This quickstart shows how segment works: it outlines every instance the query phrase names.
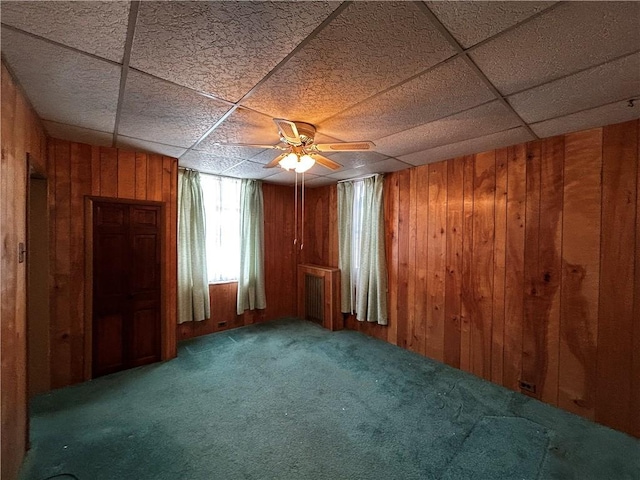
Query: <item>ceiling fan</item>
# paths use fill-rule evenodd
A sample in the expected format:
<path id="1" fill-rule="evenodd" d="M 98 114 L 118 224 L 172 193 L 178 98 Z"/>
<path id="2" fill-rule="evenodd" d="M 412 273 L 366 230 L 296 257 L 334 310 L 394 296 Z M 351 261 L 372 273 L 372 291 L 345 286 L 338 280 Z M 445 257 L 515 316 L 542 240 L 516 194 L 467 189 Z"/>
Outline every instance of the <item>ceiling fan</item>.
<path id="1" fill-rule="evenodd" d="M 280 150 L 284 152 L 267 164 L 264 168 L 272 168 L 278 165 L 286 170 L 292 170 L 298 173 L 303 173 L 312 167 L 316 162 L 326 168 L 333 170 L 338 170 L 342 166 L 321 154 L 321 152 L 371 151 L 376 145 L 372 142 L 368 141 L 328 143 L 314 144 L 316 130 L 315 126 L 308 123 L 277 118 L 273 118 L 279 132 L 282 144 L 272 145 L 248 144 L 236 144 L 241 146 Z"/>

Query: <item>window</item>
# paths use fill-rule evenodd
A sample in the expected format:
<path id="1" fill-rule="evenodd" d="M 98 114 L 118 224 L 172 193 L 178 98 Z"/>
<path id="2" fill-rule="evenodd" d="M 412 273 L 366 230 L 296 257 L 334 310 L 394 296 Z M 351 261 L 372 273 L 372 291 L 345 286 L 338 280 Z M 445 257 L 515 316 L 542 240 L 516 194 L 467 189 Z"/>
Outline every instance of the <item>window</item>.
<path id="1" fill-rule="evenodd" d="M 209 283 L 238 280 L 240 258 L 240 194 L 241 180 L 205 174 L 201 174 L 201 185 L 203 192 L 205 209 L 207 268 Z"/>
<path id="2" fill-rule="evenodd" d="M 341 281 L 341 312 L 346 313 L 356 313 L 356 319 L 386 325 L 388 321 L 386 300 L 387 292 L 387 276 L 385 252 L 383 196 L 384 181 L 382 175 L 375 175 L 362 180 L 338 183 L 337 192 L 339 252 L 338 259 Z"/>

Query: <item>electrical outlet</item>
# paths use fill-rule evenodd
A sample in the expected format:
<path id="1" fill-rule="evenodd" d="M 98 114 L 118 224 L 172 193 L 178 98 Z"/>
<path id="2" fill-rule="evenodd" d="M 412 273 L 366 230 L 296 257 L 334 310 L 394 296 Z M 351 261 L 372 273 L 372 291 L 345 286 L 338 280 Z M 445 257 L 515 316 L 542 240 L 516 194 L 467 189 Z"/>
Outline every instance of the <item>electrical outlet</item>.
<path id="1" fill-rule="evenodd" d="M 531 393 L 535 393 L 536 391 L 536 385 L 532 383 L 524 381 L 520 381 L 519 383 L 520 389 Z"/>
<path id="2" fill-rule="evenodd" d="M 226 326 L 227 322 L 225 321 L 220 321 L 222 322 L 218 322 L 218 326 L 221 327 Z"/>

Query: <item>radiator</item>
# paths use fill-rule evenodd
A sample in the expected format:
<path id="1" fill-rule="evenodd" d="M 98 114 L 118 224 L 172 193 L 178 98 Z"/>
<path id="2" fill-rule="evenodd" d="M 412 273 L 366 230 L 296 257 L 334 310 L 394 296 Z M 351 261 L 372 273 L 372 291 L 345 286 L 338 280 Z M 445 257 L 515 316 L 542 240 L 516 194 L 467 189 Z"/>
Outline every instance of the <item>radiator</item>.
<path id="1" fill-rule="evenodd" d="M 324 320 L 324 278 L 310 274 L 305 274 L 304 304 L 305 306 L 305 319 L 313 321 L 322 324 Z"/>
<path id="2" fill-rule="evenodd" d="M 297 317 L 320 323 L 325 328 L 332 330 L 339 330 L 343 328 L 343 320 L 339 308 L 339 284 L 340 278 L 338 268 L 325 267 L 314 265 L 303 264 L 298 266 L 297 293 Z"/>

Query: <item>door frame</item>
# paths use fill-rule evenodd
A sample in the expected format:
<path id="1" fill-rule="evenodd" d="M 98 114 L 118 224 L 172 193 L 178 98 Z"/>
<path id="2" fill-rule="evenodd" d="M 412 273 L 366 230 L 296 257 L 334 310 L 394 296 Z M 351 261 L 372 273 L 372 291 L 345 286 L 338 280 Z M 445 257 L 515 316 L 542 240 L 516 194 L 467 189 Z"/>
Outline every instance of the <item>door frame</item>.
<path id="1" fill-rule="evenodd" d="M 85 381 L 92 379 L 93 359 L 93 252 L 94 243 L 93 238 L 94 202 L 101 202 L 160 207 L 160 240 L 161 256 L 160 275 L 161 279 L 160 294 L 160 350 L 161 354 L 160 361 L 169 359 L 169 349 L 166 342 L 167 334 L 172 325 L 167 324 L 169 318 L 166 311 L 167 286 L 166 251 L 166 217 L 167 213 L 166 202 L 95 196 L 85 196 L 85 290 L 84 294 L 85 300 L 84 325 L 84 364 L 83 375 Z"/>

